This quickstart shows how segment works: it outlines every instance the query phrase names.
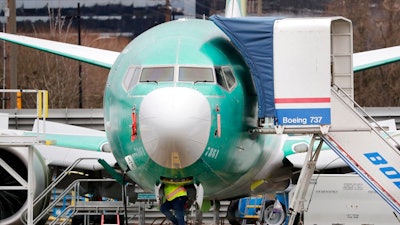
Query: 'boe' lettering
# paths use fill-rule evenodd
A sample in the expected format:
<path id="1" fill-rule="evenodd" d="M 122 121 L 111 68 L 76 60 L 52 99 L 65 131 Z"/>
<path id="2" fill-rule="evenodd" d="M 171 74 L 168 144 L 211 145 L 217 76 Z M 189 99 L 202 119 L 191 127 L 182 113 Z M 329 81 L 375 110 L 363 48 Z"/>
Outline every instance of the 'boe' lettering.
<path id="1" fill-rule="evenodd" d="M 387 178 L 392 180 L 395 186 L 400 189 L 400 181 L 397 181 L 397 179 L 400 179 L 400 172 L 395 169 L 395 168 L 388 165 L 387 165 L 384 167 L 379 168 L 379 169 Z M 364 154 L 366 157 L 372 164 L 377 165 L 384 165 L 389 163 L 377 152 L 373 152 L 371 153 L 366 153 Z M 393 181 L 393 178 L 394 179 L 396 180 Z"/>
<path id="2" fill-rule="evenodd" d="M 375 152 L 371 153 L 368 153 L 364 154 L 374 165 L 387 164 L 387 162 L 379 153 Z"/>
<path id="3" fill-rule="evenodd" d="M 388 178 L 392 179 L 396 179 L 400 178 L 400 174 L 395 168 L 391 167 L 383 167 L 385 168 L 380 168 L 381 172 L 383 172 Z"/>

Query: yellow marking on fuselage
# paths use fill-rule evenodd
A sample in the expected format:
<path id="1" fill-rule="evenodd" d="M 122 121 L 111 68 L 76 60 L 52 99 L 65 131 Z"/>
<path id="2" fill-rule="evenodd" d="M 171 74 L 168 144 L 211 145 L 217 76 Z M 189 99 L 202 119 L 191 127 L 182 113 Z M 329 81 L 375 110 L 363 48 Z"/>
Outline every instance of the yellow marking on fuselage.
<path id="1" fill-rule="evenodd" d="M 174 150 L 171 154 L 171 168 L 181 168 L 181 162 L 180 160 L 179 153 L 175 151 Z"/>

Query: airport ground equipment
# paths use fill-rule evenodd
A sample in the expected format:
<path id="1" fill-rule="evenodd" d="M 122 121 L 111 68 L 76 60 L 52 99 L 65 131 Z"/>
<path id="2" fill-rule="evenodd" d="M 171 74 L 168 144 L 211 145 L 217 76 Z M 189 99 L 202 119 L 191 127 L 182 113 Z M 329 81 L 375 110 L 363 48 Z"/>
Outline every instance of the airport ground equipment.
<path id="1" fill-rule="evenodd" d="M 311 179 L 309 188 L 306 195 L 304 218 L 304 224 L 309 224 L 328 225 L 335 224 L 358 225 L 362 224 L 381 225 L 389 225 L 400 224 L 399 215 L 393 212 L 392 208 L 365 182 L 356 174 L 353 173 L 349 174 L 314 174 Z"/>
<path id="2" fill-rule="evenodd" d="M 28 224 L 33 216 L 34 211 L 33 203 L 34 193 L 36 189 L 34 186 L 33 175 L 34 177 L 33 171 L 34 153 L 33 144 L 38 143 L 38 137 L 34 136 L 30 137 L 12 136 L 6 135 L 8 136 L 0 135 L 0 145 L 8 146 L 14 148 L 19 148 L 23 149 L 21 154 L 28 155 L 28 178 L 27 180 L 22 177 L 10 166 L 6 162 L 0 158 L 0 164 L 4 169 L 6 171 L 16 180 L 17 180 L 20 186 L 0 186 L 0 190 L 6 191 L 21 190 L 26 190 L 28 198 L 27 201 L 28 209 L 27 214 L 27 218 Z"/>
<path id="3" fill-rule="evenodd" d="M 111 224 L 110 223 L 106 223 L 105 215 L 103 213 L 101 216 L 101 221 L 100 225 L 120 225 L 120 215 L 118 214 L 115 215 L 116 219 L 116 222 Z"/>
<path id="4" fill-rule="evenodd" d="M 380 195 L 393 209 L 396 213 L 400 213 L 400 152 L 394 145 L 398 145 L 395 140 L 388 141 L 389 134 L 382 134 L 364 118 L 364 114 L 354 108 L 358 105 L 353 100 L 353 41 L 351 20 L 341 17 L 309 18 L 225 18 L 214 15 L 211 19 L 228 36 L 242 54 L 251 71 L 257 92 L 259 107 L 258 115 L 261 121 L 261 128 L 252 130 L 252 132 L 263 134 L 308 134 L 313 135 L 294 195 L 291 201 L 289 210 L 291 214 L 289 224 L 293 224 L 295 217 L 302 209 L 306 192 L 318 158 L 322 141 L 328 145 Z M 320 141 L 319 147 L 314 150 L 314 141 Z"/>
<path id="5" fill-rule="evenodd" d="M 88 224 L 91 216 L 97 216 L 100 218 L 103 214 L 112 215 L 122 214 L 133 217 L 138 216 L 142 222 L 139 224 L 143 224 L 144 219 L 143 205 L 131 205 L 128 207 L 120 200 L 105 201 L 96 199 L 92 201 L 86 201 L 86 199 L 82 200 L 80 192 L 83 182 L 96 182 L 100 183 L 109 182 L 118 182 L 114 179 L 78 179 L 74 181 L 55 198 L 49 203 L 47 207 L 40 212 L 37 216 L 31 219 L 33 221 L 27 224 L 36 224 L 44 218 L 49 215 L 55 206 L 64 199 L 67 195 L 72 196 L 70 200 L 72 204 L 61 211 L 58 216 L 54 218 L 50 224 L 67 224 L 71 220 L 78 217 L 83 219 L 84 224 Z M 75 167 L 79 163 L 84 160 L 100 160 L 96 158 L 82 158 L 77 160 L 63 171 L 59 176 L 54 179 L 52 183 L 35 198 L 33 202 L 33 207 L 49 195 L 56 187 Z M 127 185 L 121 185 L 121 194 L 118 199 L 123 199 L 123 193 L 126 193 L 126 189 Z"/>
<path id="6" fill-rule="evenodd" d="M 249 224 L 259 224 L 278 225 L 282 224 L 287 220 L 286 211 L 284 207 L 288 205 L 287 199 L 287 193 L 277 193 L 274 199 L 267 195 L 262 195 L 247 197 L 243 198 L 238 201 L 238 208 L 239 216 L 242 225 Z"/>
<path id="7" fill-rule="evenodd" d="M 40 142 L 41 136 L 37 134 L 32 136 L 21 136 L 17 134 L 0 134 L 0 146 L 6 146 L 7 150 L 1 150 L 6 153 L 8 149 L 12 149 L 18 152 L 20 159 L 22 158 L 27 159 L 22 162 L 26 167 L 28 172 L 26 178 L 22 177 L 15 169 L 0 158 L 0 166 L 18 182 L 20 186 L 0 186 L 0 190 L 5 191 L 10 191 L 11 195 L 13 191 L 23 190 L 27 192 L 27 210 L 25 219 L 28 224 L 33 224 L 33 218 L 36 211 L 40 210 L 44 203 L 44 201 L 37 202 L 38 207 L 36 209 L 33 198 L 41 191 L 42 185 L 47 184 L 44 177 L 46 172 L 43 168 L 36 170 L 35 166 L 40 159 L 35 152 L 34 145 Z M 4 97 L 6 93 L 17 93 L 17 106 L 20 107 L 22 103 L 20 101 L 22 92 L 36 94 L 37 103 L 35 113 L 36 119 L 43 119 L 44 122 L 48 114 L 48 91 L 44 90 L 19 89 L 2 89 L 3 97 Z M 8 116 L 6 121 L 1 121 L 2 129 L 8 129 Z M 23 167 L 24 165 L 16 165 Z M 36 175 L 34 170 L 38 172 Z"/>

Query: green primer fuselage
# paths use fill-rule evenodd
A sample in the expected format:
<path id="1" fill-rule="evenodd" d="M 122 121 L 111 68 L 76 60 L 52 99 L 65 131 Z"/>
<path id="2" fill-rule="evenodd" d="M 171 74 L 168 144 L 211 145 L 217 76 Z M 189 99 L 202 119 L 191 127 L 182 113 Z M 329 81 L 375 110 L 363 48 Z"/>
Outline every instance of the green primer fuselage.
<path id="1" fill-rule="evenodd" d="M 203 184 L 205 198 L 214 199 L 232 198 L 251 194 L 251 183 L 261 180 L 267 180 L 274 175 L 275 169 L 282 167 L 283 153 L 279 150 L 283 143 L 282 137 L 277 135 L 253 135 L 248 132 L 257 125 L 257 100 L 250 73 L 241 56 L 231 44 L 228 39 L 212 22 L 204 20 L 180 20 L 159 25 L 147 31 L 132 41 L 122 52 L 112 68 L 107 82 L 104 100 L 105 116 L 105 125 L 109 142 L 117 161 L 124 170 L 128 170 L 128 164 L 124 157 L 131 156 L 135 167 L 128 172 L 129 176 L 143 188 L 150 190 L 164 177 L 173 179 L 192 178 L 195 183 Z M 166 166 L 156 162 L 150 157 L 143 141 L 141 130 L 145 129 L 142 124 L 145 120 L 140 116 L 143 99 L 156 90 L 168 89 L 166 88 L 176 88 L 196 90 L 207 99 L 209 106 L 210 127 L 208 133 L 208 138 L 200 157 L 190 164 L 182 167 Z M 128 88 L 124 80 L 127 72 L 132 66 L 140 68 L 149 67 L 172 66 L 176 69 L 180 66 L 212 67 L 219 66 L 227 66 L 231 68 L 237 82 L 231 90 L 227 90 L 212 82 L 140 82 Z M 259 191 L 273 191 L 268 189 L 276 187 L 282 188 L 281 182 L 287 184 L 287 180 L 275 183 L 271 180 L 265 187 L 261 185 Z M 137 134 L 132 142 L 132 113 L 134 109 L 137 122 Z M 171 145 L 165 147 L 171 150 Z"/>

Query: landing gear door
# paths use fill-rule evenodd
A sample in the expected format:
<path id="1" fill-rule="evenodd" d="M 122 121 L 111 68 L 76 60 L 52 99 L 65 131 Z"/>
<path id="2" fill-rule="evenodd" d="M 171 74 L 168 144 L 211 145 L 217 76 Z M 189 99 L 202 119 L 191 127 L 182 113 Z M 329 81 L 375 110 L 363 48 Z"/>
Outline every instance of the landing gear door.
<path id="1" fill-rule="evenodd" d="M 196 193 L 196 202 L 198 205 L 199 209 L 201 209 L 203 201 L 204 194 L 204 190 L 201 184 L 197 185 L 195 183 Z"/>
<path id="2" fill-rule="evenodd" d="M 163 195 L 163 193 L 160 193 L 161 188 L 162 184 L 161 183 L 157 185 L 156 184 L 154 189 L 155 191 L 155 195 L 158 206 L 161 206 Z"/>

